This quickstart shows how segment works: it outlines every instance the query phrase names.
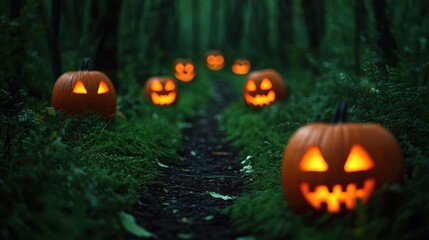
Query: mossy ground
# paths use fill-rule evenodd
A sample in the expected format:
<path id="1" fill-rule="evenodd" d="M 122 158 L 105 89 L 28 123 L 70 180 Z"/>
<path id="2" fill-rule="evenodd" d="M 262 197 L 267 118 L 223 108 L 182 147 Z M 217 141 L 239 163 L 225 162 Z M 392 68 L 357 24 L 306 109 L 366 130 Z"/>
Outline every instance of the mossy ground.
<path id="1" fill-rule="evenodd" d="M 429 233 L 428 208 L 429 193 L 423 190 L 429 185 L 429 178 L 426 173 L 429 168 L 429 154 L 427 146 L 429 129 L 427 123 L 429 116 L 429 109 L 420 104 L 428 100 L 428 87 L 416 87 L 409 84 L 407 74 L 399 74 L 399 69 L 392 69 L 386 74 L 379 72 L 375 66 L 368 64 L 362 77 L 356 77 L 345 71 L 330 71 L 319 77 L 313 77 L 302 69 L 281 72 L 288 88 L 288 99 L 262 109 L 254 109 L 245 105 L 243 100 L 238 101 L 223 112 L 222 121 L 230 138 L 241 151 L 243 162 L 243 170 L 246 174 L 246 184 L 247 190 L 227 212 L 233 219 L 238 228 L 262 239 L 381 239 L 418 239 L 427 238 Z M 359 206 L 356 211 L 341 217 L 331 217 L 327 215 L 316 218 L 295 215 L 288 207 L 284 199 L 280 179 L 280 167 L 284 149 L 291 135 L 300 127 L 313 122 L 328 122 L 333 118 L 336 104 L 340 100 L 346 100 L 349 104 L 349 120 L 357 122 L 376 122 L 382 124 L 394 134 L 399 142 L 405 158 L 405 169 L 404 184 L 394 190 L 401 196 L 396 199 L 383 199 L 382 194 L 377 194 L 364 206 Z M 239 93 L 243 85 L 243 78 L 230 76 Z M 393 212 L 386 214 L 387 204 L 392 201 L 397 203 Z"/>
<path id="2" fill-rule="evenodd" d="M 2 136 L 9 136 L 10 140 L 5 141 L 5 151 L 1 151 L 0 186 L 0 211 L 2 216 L 0 238 L 5 239 L 97 239 L 111 238 L 124 232 L 119 213 L 130 211 L 132 206 L 142 194 L 146 192 L 148 184 L 160 177 L 159 165 L 173 163 L 178 160 L 177 153 L 181 148 L 181 129 L 184 124 L 184 119 L 193 115 L 199 109 L 205 106 L 210 96 L 207 85 L 208 81 L 201 72 L 200 78 L 186 85 L 179 83 L 181 89 L 179 102 L 170 108 L 154 106 L 135 91 L 119 97 L 118 110 L 122 113 L 114 119 L 106 120 L 97 116 L 65 116 L 59 112 L 54 116 L 46 103 L 36 106 L 25 102 L 27 96 L 23 91 L 18 97 L 2 92 Z"/>

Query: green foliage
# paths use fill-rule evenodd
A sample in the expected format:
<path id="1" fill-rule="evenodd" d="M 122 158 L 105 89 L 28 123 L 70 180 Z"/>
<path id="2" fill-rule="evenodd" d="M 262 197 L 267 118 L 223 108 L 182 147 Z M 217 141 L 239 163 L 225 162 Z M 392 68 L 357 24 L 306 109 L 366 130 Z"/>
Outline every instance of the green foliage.
<path id="1" fill-rule="evenodd" d="M 140 96 L 125 95 L 120 97 L 119 108 L 123 116 L 119 115 L 113 120 L 107 121 L 98 116 L 84 116 L 68 117 L 58 113 L 54 115 L 50 114 L 51 110 L 44 105 L 25 104 L 26 93 L 22 91 L 14 97 L 6 92 L 1 92 L 1 136 L 5 137 L 4 148 L 0 156 L 1 165 L 0 172 L 0 212 L 3 217 L 0 221 L 0 239 L 56 239 L 60 238 L 79 239 L 85 238 L 98 239 L 110 238 L 122 231 L 123 217 L 118 213 L 128 210 L 147 189 L 148 184 L 160 176 L 158 164 L 163 163 L 171 164 L 177 161 L 176 151 L 181 147 L 181 138 L 180 127 L 185 116 L 190 116 L 206 103 L 209 95 L 205 93 L 207 81 L 201 80 L 189 89 L 199 92 L 187 95 L 184 90 L 183 102 L 176 107 L 169 108 L 155 107 Z M 130 228 L 128 222 L 124 228 Z"/>
<path id="2" fill-rule="evenodd" d="M 429 197 L 428 191 L 420 191 L 429 185 L 428 168 L 429 150 L 425 144 L 428 140 L 428 131 L 429 111 L 423 103 L 427 101 L 429 91 L 427 87 L 413 86 L 408 80 L 411 76 L 396 69 L 389 69 L 385 75 L 372 64 L 366 64 L 364 71 L 365 75 L 361 77 L 349 75 L 344 71 L 333 70 L 319 77 L 312 77 L 298 72 L 284 73 L 290 94 L 287 100 L 265 108 L 256 110 L 248 107 L 241 101 L 230 106 L 222 114 L 222 122 L 234 144 L 241 149 L 242 163 L 246 178 L 246 192 L 227 211 L 239 229 L 264 239 L 290 238 L 295 239 L 377 239 L 381 238 L 396 239 L 409 239 L 424 238 L 429 232 L 427 217 L 429 210 L 426 203 Z M 332 119 L 337 101 L 343 99 L 349 103 L 349 120 L 357 122 L 377 122 L 383 125 L 397 137 L 405 156 L 406 174 L 404 185 L 396 190 L 398 196 L 388 200 L 384 195 L 378 193 L 364 206 L 359 207 L 355 212 L 336 218 L 325 216 L 317 218 L 300 217 L 290 211 L 284 201 L 280 181 L 280 165 L 284 149 L 290 137 L 297 128 L 312 122 L 328 121 Z"/>

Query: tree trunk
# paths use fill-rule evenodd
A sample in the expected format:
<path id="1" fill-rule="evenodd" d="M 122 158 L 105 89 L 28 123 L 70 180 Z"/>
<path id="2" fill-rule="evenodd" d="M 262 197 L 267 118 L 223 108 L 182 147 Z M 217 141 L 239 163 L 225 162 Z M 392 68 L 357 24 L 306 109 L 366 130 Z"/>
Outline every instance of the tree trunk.
<path id="1" fill-rule="evenodd" d="M 118 35 L 119 15 L 122 1 L 114 0 L 109 0 L 104 2 L 94 1 L 92 2 L 91 11 L 91 19 L 92 23 L 96 23 L 94 31 L 96 36 L 99 37 L 99 41 L 95 42 L 96 46 L 93 62 L 94 69 L 104 72 L 112 81 L 116 85 L 118 85 L 117 79 L 118 61 Z"/>
<path id="2" fill-rule="evenodd" d="M 20 15 L 22 5 L 22 1 L 20 0 L 10 0 L 10 13 L 9 15 L 10 19 L 15 19 L 21 16 Z"/>
<path id="3" fill-rule="evenodd" d="M 324 33 L 325 23 L 325 13 L 324 0 L 302 0 L 304 14 L 304 18 L 307 29 L 307 33 L 309 45 L 309 49 L 312 54 L 316 57 L 320 57 L 320 48 L 322 37 Z"/>
<path id="4" fill-rule="evenodd" d="M 397 49 L 397 45 L 395 40 L 390 30 L 390 22 L 386 15 L 386 4 L 385 0 L 373 0 L 372 2 L 374 10 L 374 15 L 376 23 L 376 30 L 378 35 L 377 38 L 377 51 L 380 58 L 379 65 L 383 70 L 386 65 L 393 66 L 397 66 L 397 57 L 395 53 Z"/>
<path id="5" fill-rule="evenodd" d="M 52 67 L 54 76 L 56 77 L 60 76 L 61 72 L 61 59 L 59 47 L 59 29 L 61 17 L 61 1 L 63 0 L 54 0 L 53 2 L 52 0 L 51 13 L 52 22 L 51 20 L 52 28 L 52 30 L 50 38 L 50 43 L 52 58 Z"/>

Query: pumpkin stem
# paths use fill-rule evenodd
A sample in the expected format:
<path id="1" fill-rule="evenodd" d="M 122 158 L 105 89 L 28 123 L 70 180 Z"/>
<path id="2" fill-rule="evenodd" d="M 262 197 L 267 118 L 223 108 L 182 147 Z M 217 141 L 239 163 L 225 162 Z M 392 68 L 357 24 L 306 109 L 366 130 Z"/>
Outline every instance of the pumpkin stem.
<path id="1" fill-rule="evenodd" d="M 81 69 L 79 70 L 84 71 L 88 71 L 89 69 L 89 63 L 90 59 L 89 57 L 85 57 L 82 62 Z"/>
<path id="2" fill-rule="evenodd" d="M 347 122 L 347 116 L 346 118 L 347 113 L 347 109 L 348 107 L 346 101 L 339 101 L 337 105 L 336 114 L 335 112 L 335 117 L 332 122 L 333 123 L 343 123 Z"/>

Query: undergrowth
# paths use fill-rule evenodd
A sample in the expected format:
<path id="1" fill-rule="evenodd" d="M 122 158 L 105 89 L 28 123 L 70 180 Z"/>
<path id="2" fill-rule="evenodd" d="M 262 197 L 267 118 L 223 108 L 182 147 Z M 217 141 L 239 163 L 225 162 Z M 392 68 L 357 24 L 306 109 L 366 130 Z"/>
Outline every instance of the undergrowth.
<path id="1" fill-rule="evenodd" d="M 179 161 L 176 153 L 181 147 L 181 127 L 185 118 L 191 116 L 199 109 L 205 106 L 210 96 L 206 92 L 208 82 L 202 79 L 184 86 L 178 105 L 166 108 L 153 106 L 149 101 L 134 93 L 119 96 L 118 105 L 119 113 L 115 119 L 107 121 L 99 116 L 78 116 L 70 117 L 54 111 L 47 103 L 36 104 L 32 101 L 27 101 L 27 92 L 21 91 L 14 95 L 1 91 L 1 135 L 4 139 L 0 159 L 0 227 L 0 239 L 104 239 L 122 235 L 124 231 L 120 218 L 122 212 L 129 212 L 140 196 L 146 192 L 148 184 L 160 177 L 159 166 Z"/>
<path id="2" fill-rule="evenodd" d="M 429 178 L 426 173 L 429 169 L 428 159 L 429 153 L 427 146 L 429 130 L 427 123 L 429 119 L 429 110 L 424 103 L 428 101 L 429 91 L 427 87 L 411 85 L 408 80 L 409 76 L 401 73 L 396 69 L 389 69 L 386 74 L 382 73 L 374 65 L 368 64 L 364 68 L 365 74 L 360 78 L 338 70 L 333 70 L 326 74 L 316 78 L 297 71 L 293 73 L 283 72 L 289 95 L 288 99 L 262 109 L 253 109 L 246 106 L 242 100 L 232 105 L 223 112 L 221 120 L 230 138 L 236 147 L 242 149 L 241 154 L 244 174 L 246 178 L 246 192 L 238 199 L 234 205 L 226 210 L 233 220 L 234 224 L 241 230 L 262 239 L 380 239 L 420 239 L 429 237 L 428 205 L 429 195 L 425 190 L 429 185 Z M 341 217 L 331 217 L 327 214 L 317 218 L 297 215 L 289 209 L 284 199 L 280 179 L 280 167 L 284 149 L 291 135 L 300 127 L 313 122 L 328 122 L 333 118 L 336 104 L 340 100 L 346 100 L 349 105 L 349 121 L 360 122 L 376 122 L 381 124 L 395 135 L 402 149 L 405 160 L 405 176 L 403 186 L 395 190 L 400 195 L 395 199 L 387 199 L 384 195 L 376 193 L 366 205 L 360 206 L 353 212 Z M 241 91 L 244 79 L 236 79 L 237 91 Z M 387 203 L 396 203 L 395 211 L 389 211 L 390 207 Z"/>

